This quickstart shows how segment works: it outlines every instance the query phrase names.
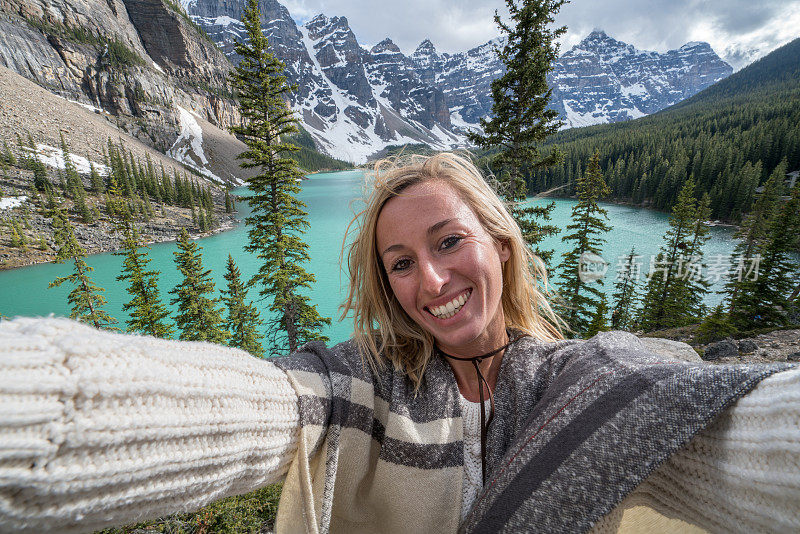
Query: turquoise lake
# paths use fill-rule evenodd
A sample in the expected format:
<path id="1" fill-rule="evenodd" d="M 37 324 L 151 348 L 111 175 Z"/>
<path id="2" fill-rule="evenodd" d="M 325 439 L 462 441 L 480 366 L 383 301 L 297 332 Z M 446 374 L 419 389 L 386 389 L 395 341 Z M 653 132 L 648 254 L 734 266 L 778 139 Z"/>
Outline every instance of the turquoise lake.
<path id="1" fill-rule="evenodd" d="M 301 199 L 306 203 L 310 218 L 310 229 L 305 237 L 310 246 L 311 263 L 306 267 L 317 279 L 310 296 L 322 314 L 335 319 L 326 334 L 335 342 L 346 339 L 353 329 L 350 321 L 339 322 L 338 306 L 344 298 L 346 279 L 340 268 L 340 253 L 345 230 L 360 204 L 364 176 L 362 171 L 312 174 L 302 185 Z M 0 272 L 0 314 L 11 317 L 21 316 L 69 315 L 67 296 L 70 289 L 66 283 L 60 288 L 48 289 L 48 283 L 57 277 L 71 273 L 72 263 L 62 264 L 43 264 Z M 602 257 L 610 264 L 605 277 L 605 289 L 610 295 L 619 258 L 626 255 L 633 245 L 642 257 L 642 283 L 649 268 L 650 257 L 657 253 L 668 225 L 668 215 L 660 212 L 605 203 L 613 229 L 608 234 Z M 202 247 L 204 267 L 212 270 L 218 291 L 225 283 L 223 276 L 228 253 L 233 256 L 245 280 L 255 272 L 254 258 L 243 250 L 247 240 L 246 227 L 241 223 L 236 229 L 198 240 Z M 109 253 L 90 256 L 87 261 L 95 270 L 92 274 L 95 282 L 106 289 L 107 311 L 124 326 L 126 316 L 121 307 L 128 299 L 124 284 L 116 280 L 122 259 Z M 174 243 L 153 244 L 148 254 L 152 260 L 150 267 L 160 271 L 161 300 L 168 302 L 171 297 L 167 292 L 179 282 L 179 275 L 173 261 Z M 735 245 L 732 228 L 711 227 L 711 238 L 705 246 L 705 260 L 711 268 L 721 255 L 726 259 Z M 563 229 L 568 225 L 574 200 L 557 199 L 552 222 Z M 568 248 L 557 235 L 545 242 L 542 247 L 555 249 L 554 266 L 560 261 L 560 254 Z M 250 211 L 247 202 L 237 203 L 239 217 L 242 221 Z M 707 296 L 708 305 L 719 303 L 720 295 L 712 293 Z M 251 289 L 249 299 L 257 299 L 256 289 Z M 717 280 L 712 289 L 721 289 L 722 282 Z M 536 199 L 530 202 L 546 204 L 548 200 Z M 259 308 L 266 309 L 266 302 L 259 302 Z M 244 194 L 247 190 L 241 189 L 237 193 Z"/>

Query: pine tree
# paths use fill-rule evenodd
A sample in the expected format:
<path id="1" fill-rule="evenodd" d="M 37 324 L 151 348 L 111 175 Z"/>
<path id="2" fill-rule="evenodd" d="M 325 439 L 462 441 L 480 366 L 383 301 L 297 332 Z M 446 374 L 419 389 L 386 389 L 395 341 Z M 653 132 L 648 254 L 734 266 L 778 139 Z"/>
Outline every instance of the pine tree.
<path id="1" fill-rule="evenodd" d="M 703 344 L 721 340 L 734 334 L 738 331 L 731 322 L 728 315 L 725 311 L 722 302 L 713 309 L 712 313 L 705 317 L 697 329 L 693 341 L 695 343 Z"/>
<path id="2" fill-rule="evenodd" d="M 299 149 L 283 138 L 297 131 L 296 120 L 284 100 L 290 89 L 283 74 L 284 65 L 274 57 L 261 30 L 258 0 L 250 0 L 242 20 L 249 41 L 236 43 L 235 51 L 242 59 L 231 75 L 232 86 L 238 91 L 243 124 L 232 129 L 248 147 L 239 157 L 244 168 L 256 168 L 260 172 L 250 180 L 252 214 L 247 218 L 249 242 L 245 249 L 256 254 L 261 265 L 251 281 L 260 285 L 260 296 L 273 298 L 270 309 L 276 317 L 270 324 L 269 333 L 281 353 L 285 347 L 294 352 L 306 340 L 321 338 L 318 331 L 331 320 L 321 317 L 316 308 L 302 292 L 309 289 L 315 278 L 302 267 L 309 260 L 307 244 L 300 237 L 308 226 L 304 205 L 296 198 L 299 188 L 297 181 L 303 175 L 296 162 L 285 156 Z"/>
<path id="3" fill-rule="evenodd" d="M 228 213 L 232 213 L 234 210 L 234 204 L 228 190 L 226 188 L 225 193 L 225 199 L 224 197 L 225 205 L 225 212 Z"/>
<path id="4" fill-rule="evenodd" d="M 60 145 L 64 166 L 64 178 L 66 186 L 66 190 L 72 200 L 85 199 L 86 194 L 84 186 L 69 152 L 68 146 L 62 134 L 60 135 Z"/>
<path id="5" fill-rule="evenodd" d="M 505 0 L 512 20 L 509 24 L 503 22 L 497 13 L 494 20 L 506 38 L 505 44 L 496 51 L 507 72 L 491 82 L 493 103 L 491 117 L 480 121 L 484 133 L 475 132 L 470 134 L 469 139 L 481 148 L 499 148 L 493 163 L 500 168 L 500 192 L 504 199 L 512 203 L 511 211 L 523 232 L 526 242 L 535 247 L 545 238 L 558 232 L 558 228 L 552 225 L 536 222 L 537 218 L 548 221 L 555 204 L 534 207 L 522 205 L 527 195 L 525 176 L 535 170 L 554 165 L 562 159 L 561 153 L 554 149 L 545 155 L 540 154 L 539 145 L 550 135 L 558 131 L 562 123 L 555 110 L 548 108 L 552 91 L 548 87 L 546 78 L 558 56 L 557 40 L 566 30 L 565 26 L 550 30 L 549 26 L 565 0 Z M 537 253 L 547 262 L 553 253 L 537 249 Z"/>
<path id="6" fill-rule="evenodd" d="M 229 254 L 226 273 L 224 276 L 227 281 L 227 289 L 221 292 L 223 301 L 227 309 L 227 319 L 224 326 L 231 334 L 228 345 L 234 347 L 239 347 L 253 355 L 259 357 L 263 356 L 264 352 L 257 329 L 261 323 L 257 309 L 252 302 L 245 304 L 248 288 L 241 280 L 240 272 L 231 255 Z"/>
<path id="7" fill-rule="evenodd" d="M 751 290 L 746 270 L 762 247 L 767 237 L 768 231 L 777 212 L 784 179 L 783 169 L 778 168 L 770 176 L 765 183 L 762 191 L 757 198 L 750 213 L 744 218 L 740 227 L 734 235 L 738 242 L 731 257 L 732 268 L 733 272 L 726 283 L 724 291 L 728 307 L 728 313 L 734 323 L 742 326 L 748 322 L 747 315 L 741 308 L 740 297 L 744 287 L 746 291 Z"/>
<path id="8" fill-rule="evenodd" d="M 96 168 L 93 162 L 90 161 L 90 181 L 92 190 L 95 194 L 99 195 L 105 192 L 105 186 L 102 178 Z"/>
<path id="9" fill-rule="evenodd" d="M 116 279 L 128 283 L 127 292 L 131 297 L 130 301 L 123 305 L 123 310 L 129 312 L 129 319 L 125 322 L 129 331 L 136 331 L 157 337 L 168 338 L 172 335 L 172 328 L 164 322 L 169 313 L 161 301 L 158 286 L 158 271 L 147 269 L 150 259 L 147 254 L 148 247 L 142 245 L 127 208 L 121 207 L 125 204 L 116 194 L 116 186 L 113 178 L 109 189 L 115 205 L 115 225 L 123 234 L 122 249 L 113 254 L 123 257 L 122 273 Z"/>
<path id="10" fill-rule="evenodd" d="M 613 305 L 611 319 L 611 329 L 633 330 L 634 326 L 635 311 L 637 306 L 637 288 L 639 280 L 639 265 L 636 260 L 640 258 L 635 252 L 635 247 L 632 248 L 617 274 L 612 301 Z"/>
<path id="11" fill-rule="evenodd" d="M 560 314 L 575 334 L 580 335 L 586 333 L 594 311 L 600 304 L 603 293 L 598 286 L 603 284 L 602 278 L 591 280 L 586 273 L 581 271 L 587 258 L 593 256 L 600 256 L 605 239 L 601 236 L 612 228 L 606 223 L 608 219 L 607 210 L 598 206 L 598 200 L 607 195 L 610 191 L 604 180 L 599 163 L 599 152 L 596 151 L 588 165 L 585 174 L 577 178 L 576 187 L 578 202 L 572 209 L 572 223 L 567 226 L 568 234 L 562 237 L 562 242 L 574 242 L 574 247 L 564 255 L 559 268 L 562 281 L 559 286 L 560 301 L 558 305 Z"/>
<path id="12" fill-rule="evenodd" d="M 707 195 L 700 203 L 694 198 L 695 185 L 692 179 L 686 181 L 678 196 L 669 221 L 670 228 L 666 232 L 661 250 L 652 263 L 648 277 L 640 320 L 641 327 L 646 331 L 687 325 L 697 321 L 703 313 L 702 304 L 702 297 L 707 289 L 707 283 L 702 277 L 702 246 L 707 239 L 707 229 L 703 223 L 709 212 Z"/>
<path id="13" fill-rule="evenodd" d="M 747 277 L 741 286 L 736 312 L 731 315 L 735 326 L 741 329 L 768 326 L 778 326 L 788 324 L 792 296 L 800 274 L 800 269 L 793 259 L 800 245 L 800 182 L 792 189 L 790 199 L 780 207 L 770 224 L 766 238 L 756 251 L 756 258 L 759 263 L 757 272 Z"/>
<path id="14" fill-rule="evenodd" d="M 74 268 L 72 275 L 57 278 L 49 284 L 49 288 L 58 287 L 67 281 L 75 287 L 68 295 L 68 301 L 71 306 L 70 318 L 92 325 L 97 328 L 111 328 L 117 321 L 106 313 L 102 308 L 106 305 L 106 300 L 102 295 L 104 289 L 95 285 L 89 276 L 93 269 L 85 263 L 86 252 L 80 245 L 75 237 L 72 226 L 68 218 L 60 209 L 56 209 L 53 215 L 53 226 L 55 230 L 55 241 L 58 247 L 55 263 L 61 263 L 72 259 Z"/>
<path id="15" fill-rule="evenodd" d="M 180 333 L 180 339 L 185 340 L 205 341 L 223 343 L 230 335 L 223 325 L 222 311 L 217 307 L 218 301 L 209 297 L 214 291 L 214 283 L 211 277 L 211 271 L 203 269 L 201 248 L 189 236 L 185 229 L 182 229 L 177 243 L 178 251 L 174 252 L 176 266 L 183 277 L 181 283 L 169 292 L 175 296 L 170 303 L 179 305 L 175 321 Z"/>
<path id="16" fill-rule="evenodd" d="M 17 160 L 13 152 L 8 145 L 6 141 L 3 141 L 3 145 L 4 147 L 2 157 L 3 161 L 7 164 L 11 166 L 15 166 L 17 164 Z"/>
<path id="17" fill-rule="evenodd" d="M 586 336 L 588 338 L 593 336 L 600 332 L 608 331 L 609 329 L 606 317 L 607 311 L 607 300 L 605 295 L 602 295 L 592 318 L 592 320 L 587 329 Z"/>

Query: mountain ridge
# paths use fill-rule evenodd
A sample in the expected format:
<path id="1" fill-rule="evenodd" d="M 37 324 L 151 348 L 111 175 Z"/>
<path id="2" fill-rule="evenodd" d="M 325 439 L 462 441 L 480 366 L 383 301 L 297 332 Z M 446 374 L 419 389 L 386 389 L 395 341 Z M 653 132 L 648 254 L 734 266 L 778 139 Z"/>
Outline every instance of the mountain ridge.
<path id="1" fill-rule="evenodd" d="M 322 151 L 360 164 L 388 146 L 419 142 L 440 150 L 467 146 L 466 132 L 479 128 L 479 121 L 491 113 L 491 81 L 505 72 L 493 49 L 503 41 L 498 38 L 461 53 L 439 53 L 431 39 L 424 39 L 413 53 L 406 56 L 389 37 L 370 47 L 361 46 L 346 17 L 320 14 L 299 26 L 285 7 L 276 0 L 261 0 L 262 26 L 278 57 L 286 64 L 287 78 L 299 88 L 289 102 Z M 629 120 L 657 111 L 693 94 L 730 74 L 733 69 L 719 58 L 707 43 L 692 42 L 662 54 L 640 50 L 596 30 L 560 57 L 549 80 L 554 87 L 552 105 L 565 119 L 565 127 Z M 182 0 L 189 16 L 211 36 L 234 63 L 238 60 L 232 52 L 232 41 L 243 36 L 242 26 L 235 19 L 241 12 L 242 0 Z M 586 84 L 593 79 L 600 80 L 599 85 Z"/>

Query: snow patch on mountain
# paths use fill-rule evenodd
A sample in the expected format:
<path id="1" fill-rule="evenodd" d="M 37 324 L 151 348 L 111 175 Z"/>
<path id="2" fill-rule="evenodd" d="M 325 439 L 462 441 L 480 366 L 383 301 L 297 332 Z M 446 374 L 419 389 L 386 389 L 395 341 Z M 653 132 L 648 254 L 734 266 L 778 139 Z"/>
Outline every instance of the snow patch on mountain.
<path id="1" fill-rule="evenodd" d="M 39 143 L 36 147 L 35 157 L 44 164 L 57 169 L 64 170 L 66 165 L 62 149 Z M 110 172 L 110 168 L 102 164 L 93 162 L 82 156 L 71 153 L 68 153 L 70 159 L 78 173 L 88 175 L 91 171 L 92 164 L 101 176 L 107 176 Z M 25 147 L 24 150 L 31 152 L 30 148 Z"/>
<path id="2" fill-rule="evenodd" d="M 194 113 L 178 105 L 179 116 L 181 127 L 181 133 L 166 154 L 177 161 L 195 170 L 201 174 L 219 183 L 225 182 L 209 169 L 209 163 L 203 149 L 203 134 L 202 129 L 195 117 Z"/>
<path id="3" fill-rule="evenodd" d="M 0 210 L 9 210 L 19 206 L 23 205 L 27 199 L 27 196 L 23 195 L 21 196 L 0 198 Z"/>

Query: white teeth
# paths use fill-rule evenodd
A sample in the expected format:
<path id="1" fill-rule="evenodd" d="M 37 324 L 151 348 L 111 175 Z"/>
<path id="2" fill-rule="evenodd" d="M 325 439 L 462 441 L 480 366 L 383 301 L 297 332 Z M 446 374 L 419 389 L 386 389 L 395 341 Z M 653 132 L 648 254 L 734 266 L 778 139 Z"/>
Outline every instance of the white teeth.
<path id="1" fill-rule="evenodd" d="M 468 299 L 470 292 L 466 292 L 443 305 L 433 308 L 429 308 L 430 312 L 437 317 L 445 319 L 451 317 L 457 313 Z"/>

